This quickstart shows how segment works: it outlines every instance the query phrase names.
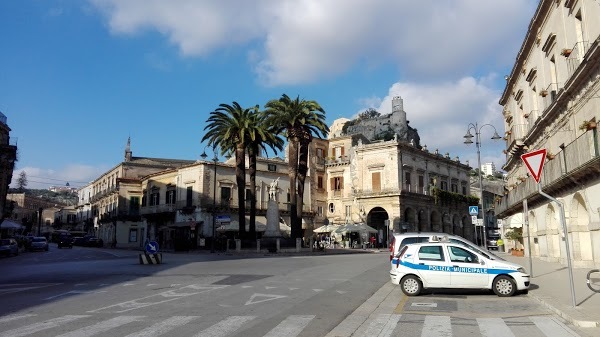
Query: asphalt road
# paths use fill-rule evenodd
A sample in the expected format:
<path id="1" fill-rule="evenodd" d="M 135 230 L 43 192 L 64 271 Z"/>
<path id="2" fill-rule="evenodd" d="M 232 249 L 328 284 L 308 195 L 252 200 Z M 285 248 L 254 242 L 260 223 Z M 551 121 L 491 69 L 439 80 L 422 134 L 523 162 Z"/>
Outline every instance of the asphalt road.
<path id="1" fill-rule="evenodd" d="M 16 257 L 0 259 L 0 337 L 33 336 L 224 336 L 398 336 L 512 336 L 596 336 L 592 330 L 583 330 L 568 326 L 527 296 L 500 298 L 486 291 L 436 291 L 414 298 L 408 298 L 389 282 L 389 260 L 386 253 L 273 257 L 269 256 L 241 257 L 220 254 L 165 254 L 162 265 L 139 265 L 137 257 L 138 252 L 89 248 L 57 249 L 53 244 L 49 252 L 26 253 Z"/>

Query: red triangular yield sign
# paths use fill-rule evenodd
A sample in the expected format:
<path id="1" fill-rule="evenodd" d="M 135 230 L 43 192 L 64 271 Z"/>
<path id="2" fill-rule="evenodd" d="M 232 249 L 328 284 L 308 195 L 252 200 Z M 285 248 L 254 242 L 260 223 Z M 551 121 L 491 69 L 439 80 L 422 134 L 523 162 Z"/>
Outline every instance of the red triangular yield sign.
<path id="1" fill-rule="evenodd" d="M 525 164 L 529 172 L 533 177 L 537 183 L 539 183 L 541 176 L 543 166 L 545 161 L 546 155 L 546 149 L 541 149 L 521 155 L 521 158 Z"/>

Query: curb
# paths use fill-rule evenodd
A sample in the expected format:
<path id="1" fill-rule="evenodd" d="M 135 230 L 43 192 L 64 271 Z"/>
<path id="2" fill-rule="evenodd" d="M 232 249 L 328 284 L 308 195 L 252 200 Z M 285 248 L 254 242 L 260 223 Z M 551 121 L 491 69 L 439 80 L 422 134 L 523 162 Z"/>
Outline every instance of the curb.
<path id="1" fill-rule="evenodd" d="M 535 295 L 533 295 L 531 291 L 527 295 L 533 298 L 539 302 L 545 307 L 564 319 L 571 324 L 579 327 L 586 328 L 593 328 L 600 327 L 600 321 L 592 321 L 578 320 L 573 318 L 572 316 L 557 308 L 543 299 Z"/>

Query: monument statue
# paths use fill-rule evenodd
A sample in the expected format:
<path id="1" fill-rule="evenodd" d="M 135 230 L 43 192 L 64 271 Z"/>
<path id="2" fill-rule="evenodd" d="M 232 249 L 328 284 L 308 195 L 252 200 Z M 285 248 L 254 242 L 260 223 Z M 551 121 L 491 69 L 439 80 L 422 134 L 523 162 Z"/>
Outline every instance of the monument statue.
<path id="1" fill-rule="evenodd" d="M 269 199 L 272 200 L 276 200 L 276 196 L 278 187 L 279 176 L 276 180 L 274 180 L 270 183 L 269 194 Z"/>

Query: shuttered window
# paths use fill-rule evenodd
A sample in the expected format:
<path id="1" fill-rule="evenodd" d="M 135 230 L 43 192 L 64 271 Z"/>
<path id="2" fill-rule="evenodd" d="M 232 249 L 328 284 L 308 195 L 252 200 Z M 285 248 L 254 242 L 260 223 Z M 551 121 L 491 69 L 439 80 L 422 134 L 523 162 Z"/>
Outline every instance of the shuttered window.
<path id="1" fill-rule="evenodd" d="M 373 172 L 372 175 L 372 189 L 374 192 L 378 192 L 381 191 L 381 173 L 379 172 Z"/>

